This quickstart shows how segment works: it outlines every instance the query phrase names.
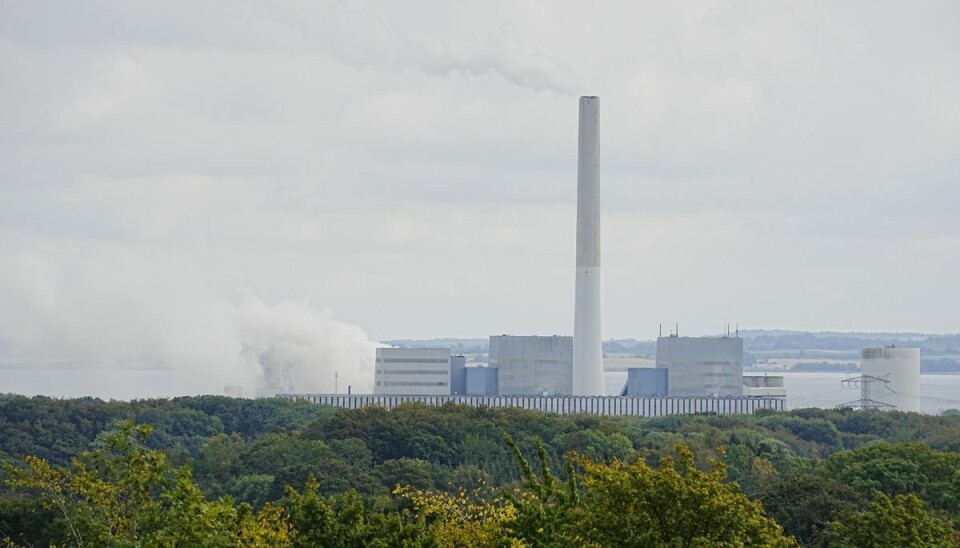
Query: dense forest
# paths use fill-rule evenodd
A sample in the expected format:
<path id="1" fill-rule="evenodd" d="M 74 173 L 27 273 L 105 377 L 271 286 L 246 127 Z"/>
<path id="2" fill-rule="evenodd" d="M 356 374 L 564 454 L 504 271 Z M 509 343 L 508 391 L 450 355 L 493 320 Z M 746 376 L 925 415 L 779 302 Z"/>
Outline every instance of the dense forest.
<path id="1" fill-rule="evenodd" d="M 20 545 L 395 546 L 614 546 L 960 546 L 960 412 L 938 416 L 813 409 L 745 416 L 692 415 L 649 418 L 562 416 L 520 410 L 410 405 L 391 411 L 373 408 L 351 411 L 277 399 L 237 399 L 215 396 L 125 402 L 0 396 L 0 463 L 3 467 L 0 495 L 0 544 Z"/>

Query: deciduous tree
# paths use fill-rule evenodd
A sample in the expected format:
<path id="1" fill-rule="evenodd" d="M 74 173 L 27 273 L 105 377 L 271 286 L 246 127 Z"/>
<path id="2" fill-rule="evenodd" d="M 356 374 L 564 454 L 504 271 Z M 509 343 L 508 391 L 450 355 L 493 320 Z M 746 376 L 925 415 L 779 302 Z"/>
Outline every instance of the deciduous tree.
<path id="1" fill-rule="evenodd" d="M 898 495 L 892 498 L 879 491 L 867 510 L 838 521 L 831 523 L 828 533 L 831 546 L 838 548 L 949 548 L 960 545 L 960 540 L 950 521 L 933 515 L 926 510 L 923 501 L 913 495 Z"/>

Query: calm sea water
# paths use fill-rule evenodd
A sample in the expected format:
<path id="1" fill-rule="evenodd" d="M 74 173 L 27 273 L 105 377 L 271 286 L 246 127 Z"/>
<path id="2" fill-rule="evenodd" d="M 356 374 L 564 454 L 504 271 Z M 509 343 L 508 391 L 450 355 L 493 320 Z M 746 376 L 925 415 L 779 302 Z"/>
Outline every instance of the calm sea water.
<path id="1" fill-rule="evenodd" d="M 840 380 L 860 374 L 855 374 L 820 372 L 807 372 L 801 373 L 777 372 L 770 375 L 783 375 L 787 394 L 787 409 L 793 409 L 814 407 L 823 408 L 831 408 L 844 403 L 859 399 L 860 395 L 859 389 L 843 388 Z M 947 409 L 960 409 L 960 375 L 929 375 L 925 374 L 920 376 L 919 394 L 921 411 L 930 414 L 938 414 Z M 626 373 L 606 373 L 606 389 L 608 394 L 614 394 L 619 392 L 626 380 Z"/>
<path id="2" fill-rule="evenodd" d="M 143 370 L 109 371 L 0 369 L 0 393 L 16 393 L 30 396 L 40 394 L 55 397 L 73 397 L 92 396 L 108 399 L 122 399 L 168 397 L 215 392 L 195 386 L 195 379 L 183 378 L 188 373 L 159 370 Z M 829 408 L 859 398 L 859 390 L 841 387 L 841 380 L 853 375 L 842 373 L 787 373 L 783 373 L 788 394 L 787 409 L 813 407 Z M 920 408 L 925 413 L 938 414 L 947 409 L 960 409 L 960 375 L 920 375 Z M 606 387 L 608 395 L 618 393 L 626 379 L 626 373 L 606 373 Z"/>
<path id="3" fill-rule="evenodd" d="M 30 396 L 43 395 L 58 398 L 73 398 L 89 396 L 110 399 L 126 400 L 144 398 L 165 398 L 188 395 L 194 395 L 209 391 L 190 389 L 196 382 L 185 376 L 189 373 L 168 370 L 69 369 L 0 369 L 0 393 L 12 393 Z"/>
<path id="4" fill-rule="evenodd" d="M 792 409 L 812 407 L 827 408 L 859 399 L 860 395 L 859 389 L 841 387 L 841 380 L 858 375 L 859 373 L 850 374 L 842 373 L 787 373 L 782 373 L 785 378 L 785 385 L 787 389 L 787 408 Z M 938 414 L 947 409 L 960 409 L 960 375 L 952 375 L 922 374 L 920 378 L 919 388 L 920 408 L 923 413 Z"/>

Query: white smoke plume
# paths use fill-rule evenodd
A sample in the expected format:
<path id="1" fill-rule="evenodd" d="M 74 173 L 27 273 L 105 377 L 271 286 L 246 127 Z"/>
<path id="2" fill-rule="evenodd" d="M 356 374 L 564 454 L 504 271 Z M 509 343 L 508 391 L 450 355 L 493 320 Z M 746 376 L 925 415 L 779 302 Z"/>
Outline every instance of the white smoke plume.
<path id="1" fill-rule="evenodd" d="M 8 251 L 0 272 L 0 392 L 41 393 L 56 396 L 88 395 L 115 398 L 222 393 L 227 385 L 239 387 L 246 396 L 272 395 L 278 392 L 334 392 L 336 373 L 341 393 L 350 385 L 355 392 L 372 390 L 375 343 L 358 327 L 335 320 L 332 312 L 301 301 L 266 302 L 250 289 L 231 287 L 220 280 L 211 280 L 180 254 L 111 246 L 35 251 Z M 18 375 L 30 379 L 18 383 Z"/>
<path id="2" fill-rule="evenodd" d="M 233 314 L 239 333 L 242 346 L 241 357 L 257 376 L 255 385 L 268 391 L 329 392 L 345 390 L 348 385 L 361 392 L 370 392 L 372 388 L 374 350 L 376 346 L 359 327 L 336 321 L 329 310 L 318 310 L 303 302 L 286 301 L 270 306 L 246 290 L 235 303 Z"/>
<path id="3" fill-rule="evenodd" d="M 341 62 L 359 68 L 378 67 L 393 70 L 413 69 L 438 76 L 468 75 L 480 77 L 495 76 L 517 86 L 539 91 L 547 90 L 564 95 L 575 95 L 579 87 L 576 75 L 571 67 L 556 57 L 525 45 L 519 32 L 507 21 L 485 32 L 453 38 L 415 31 L 404 24 L 400 15 L 385 7 L 364 3 L 335 3 L 325 5 L 321 13 L 306 15 L 300 11 L 290 12 L 275 4 L 268 8 L 273 17 L 290 28 L 298 28 L 308 42 L 319 41 Z"/>

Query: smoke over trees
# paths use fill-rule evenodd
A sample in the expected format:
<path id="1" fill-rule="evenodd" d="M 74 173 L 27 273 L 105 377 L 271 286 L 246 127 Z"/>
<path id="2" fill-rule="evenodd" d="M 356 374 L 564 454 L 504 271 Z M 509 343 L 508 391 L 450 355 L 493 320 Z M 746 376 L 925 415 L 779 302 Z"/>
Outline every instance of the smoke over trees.
<path id="1" fill-rule="evenodd" d="M 335 371 L 342 386 L 352 385 L 359 390 L 370 389 L 375 344 L 360 328 L 336 320 L 331 311 L 300 301 L 267 302 L 253 291 L 211 276 L 175 252 L 148 253 L 128 248 L 107 245 L 37 252 L 22 251 L 11 254 L 0 271 L 0 301 L 6 303 L 0 312 L 0 356 L 10 369 L 48 368 L 34 379 L 32 390 L 51 395 L 91 395 L 105 397 L 134 397 L 222 392 L 225 386 L 239 386 L 245 395 L 265 395 L 287 390 L 333 392 Z M 75 394 L 63 369 L 104 379 L 99 391 Z M 164 387 L 144 386 L 146 377 L 121 373 L 133 370 L 162 374 Z"/>

